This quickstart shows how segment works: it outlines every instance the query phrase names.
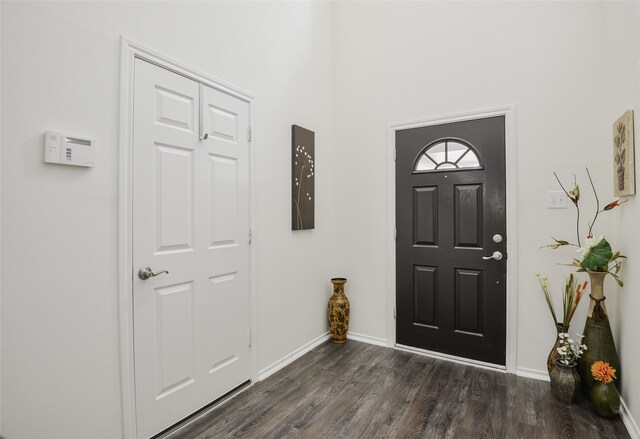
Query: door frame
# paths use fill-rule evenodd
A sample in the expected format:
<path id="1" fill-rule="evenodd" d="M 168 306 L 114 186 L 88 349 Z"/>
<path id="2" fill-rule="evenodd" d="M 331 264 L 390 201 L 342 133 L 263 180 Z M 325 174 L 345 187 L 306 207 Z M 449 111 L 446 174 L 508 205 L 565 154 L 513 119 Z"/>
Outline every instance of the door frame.
<path id="1" fill-rule="evenodd" d="M 496 107 L 446 115 L 429 117 L 403 122 L 393 123 L 388 126 L 387 157 L 387 231 L 387 346 L 463 363 L 505 371 L 509 373 L 516 373 L 517 337 L 517 189 L 516 131 L 515 116 L 515 104 Z M 448 123 L 481 119 L 496 116 L 505 116 L 506 195 L 507 265 L 506 310 L 506 361 L 504 367 L 478 361 L 396 344 L 396 320 L 395 316 L 396 296 L 396 242 L 395 238 L 396 190 L 395 160 L 396 142 L 396 132 L 407 129 L 424 127 Z"/>
<path id="2" fill-rule="evenodd" d="M 118 284 L 119 342 L 123 424 L 123 434 L 125 439 L 137 439 L 137 425 L 135 395 L 134 355 L 132 254 L 133 246 L 132 221 L 133 179 L 133 126 L 134 68 L 135 58 L 141 59 L 228 94 L 249 104 L 249 126 L 252 131 L 249 141 L 249 230 L 255 230 L 253 205 L 254 189 L 254 164 L 252 151 L 255 145 L 254 117 L 255 97 L 245 91 L 142 45 L 122 36 L 121 47 L 119 139 L 118 238 Z M 257 382 L 256 356 L 257 322 L 257 289 L 255 279 L 255 269 L 256 265 L 254 245 L 249 245 L 250 330 L 252 335 L 250 350 L 250 375 L 251 383 Z"/>

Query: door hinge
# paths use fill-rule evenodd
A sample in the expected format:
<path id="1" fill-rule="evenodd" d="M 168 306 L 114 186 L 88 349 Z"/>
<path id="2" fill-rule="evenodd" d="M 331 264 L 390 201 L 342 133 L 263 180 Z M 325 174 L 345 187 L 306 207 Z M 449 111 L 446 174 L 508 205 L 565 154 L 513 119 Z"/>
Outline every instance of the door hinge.
<path id="1" fill-rule="evenodd" d="M 250 329 L 249 334 L 249 347 L 252 347 L 252 332 Z"/>
<path id="2" fill-rule="evenodd" d="M 252 244 L 252 229 L 249 229 L 248 243 L 251 244 Z"/>
<path id="3" fill-rule="evenodd" d="M 394 307 L 393 310 L 393 316 L 394 320 L 398 318 L 397 317 L 396 307 Z"/>
<path id="4" fill-rule="evenodd" d="M 397 149 L 395 148 L 394 147 L 393 156 L 394 161 L 396 161 L 396 157 Z"/>
<path id="5" fill-rule="evenodd" d="M 252 140 L 252 128 L 250 127 L 248 127 L 248 142 L 251 142 Z"/>
<path id="6" fill-rule="evenodd" d="M 393 234 L 394 240 L 397 240 L 397 228 L 394 227 L 394 232 Z"/>

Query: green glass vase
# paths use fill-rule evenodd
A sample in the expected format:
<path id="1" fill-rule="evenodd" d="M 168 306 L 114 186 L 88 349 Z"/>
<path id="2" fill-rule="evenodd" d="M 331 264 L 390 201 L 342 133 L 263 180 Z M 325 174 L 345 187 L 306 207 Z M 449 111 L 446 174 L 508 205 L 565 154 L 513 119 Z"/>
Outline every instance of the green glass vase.
<path id="1" fill-rule="evenodd" d="M 609 418 L 617 415 L 620 410 L 620 396 L 614 384 L 608 384 L 601 382 L 596 382 L 591 391 L 591 399 L 594 410 L 600 416 Z"/>
<path id="2" fill-rule="evenodd" d="M 607 362 L 616 369 L 618 378 L 615 384 L 618 388 L 620 381 L 620 363 L 605 306 L 605 299 L 603 288 L 604 279 L 607 273 L 601 272 L 589 272 L 591 288 L 589 309 L 584 329 L 582 342 L 587 346 L 587 350 L 578 361 L 577 369 L 582 381 L 582 389 L 585 397 L 589 398 L 596 382 L 591 373 L 591 367 L 594 362 L 600 360 Z"/>

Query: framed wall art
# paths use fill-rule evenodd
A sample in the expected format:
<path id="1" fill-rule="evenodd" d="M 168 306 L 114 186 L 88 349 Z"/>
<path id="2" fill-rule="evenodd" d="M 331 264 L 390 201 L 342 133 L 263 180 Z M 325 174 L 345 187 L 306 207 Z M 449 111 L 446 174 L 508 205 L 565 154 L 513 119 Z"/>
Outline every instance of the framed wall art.
<path id="1" fill-rule="evenodd" d="M 292 230 L 305 230 L 314 229 L 315 177 L 315 133 L 309 130 L 296 125 L 292 125 L 292 146 L 291 150 L 292 168 Z"/>
<path id="2" fill-rule="evenodd" d="M 634 115 L 633 110 L 628 110 L 613 124 L 614 184 L 614 192 L 615 196 L 627 196 L 635 194 L 635 162 L 634 127 Z"/>

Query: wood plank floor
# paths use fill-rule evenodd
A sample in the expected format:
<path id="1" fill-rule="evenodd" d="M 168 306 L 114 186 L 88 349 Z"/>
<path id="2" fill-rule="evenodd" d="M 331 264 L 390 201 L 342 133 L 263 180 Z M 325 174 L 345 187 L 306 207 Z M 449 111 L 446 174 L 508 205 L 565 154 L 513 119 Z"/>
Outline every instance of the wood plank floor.
<path id="1" fill-rule="evenodd" d="M 344 345 L 325 343 L 267 379 L 258 383 L 222 406 L 180 429 L 163 436 L 168 439 L 206 439 L 235 437 L 258 438 L 536 438 L 542 439 L 559 438 L 629 438 L 621 419 L 606 420 L 593 413 L 588 402 L 582 399 L 567 408 L 551 394 L 548 383 L 356 342 L 350 340 Z"/>

